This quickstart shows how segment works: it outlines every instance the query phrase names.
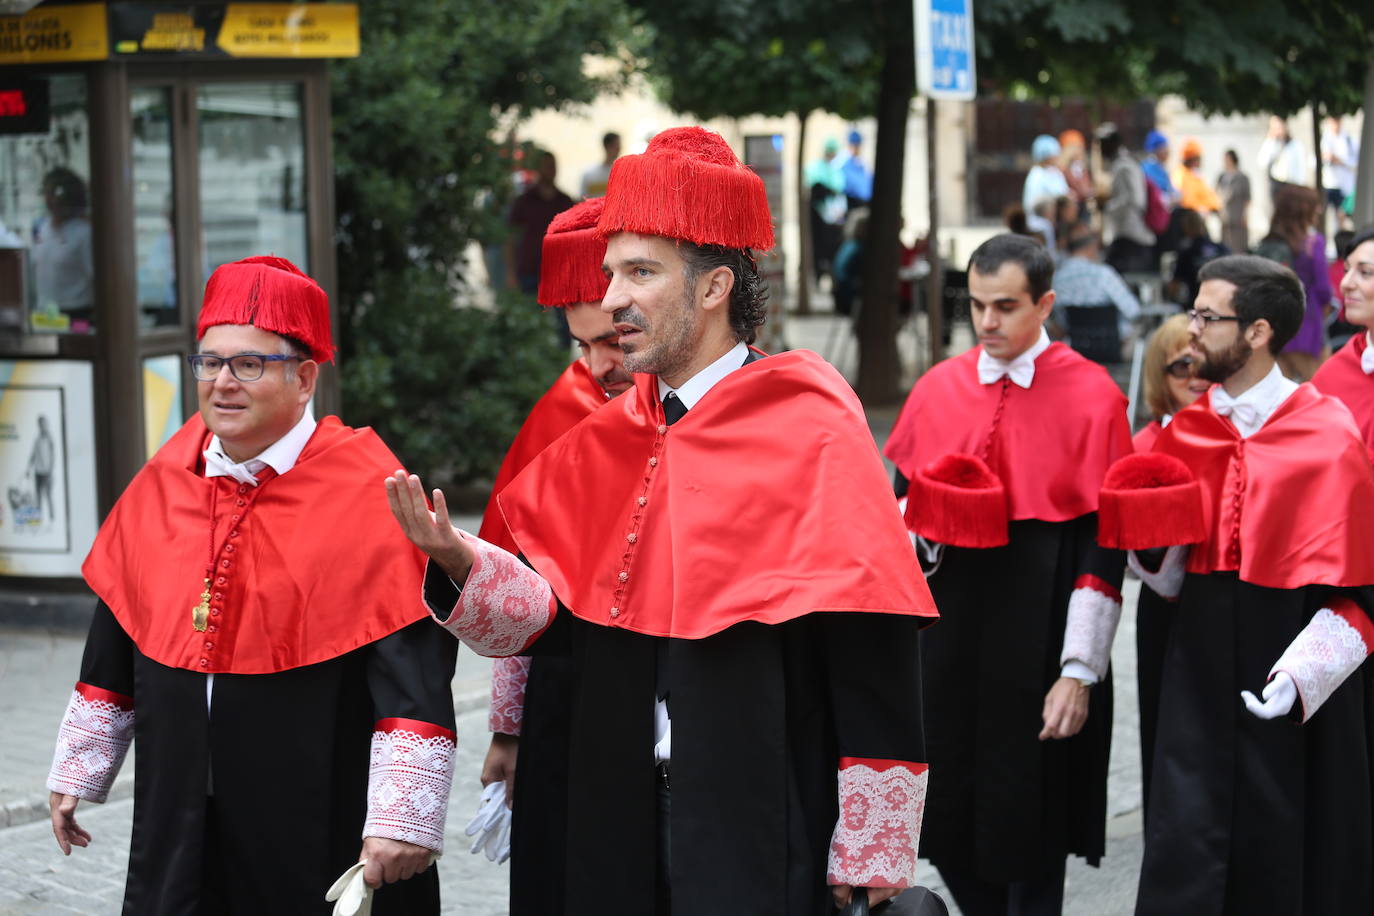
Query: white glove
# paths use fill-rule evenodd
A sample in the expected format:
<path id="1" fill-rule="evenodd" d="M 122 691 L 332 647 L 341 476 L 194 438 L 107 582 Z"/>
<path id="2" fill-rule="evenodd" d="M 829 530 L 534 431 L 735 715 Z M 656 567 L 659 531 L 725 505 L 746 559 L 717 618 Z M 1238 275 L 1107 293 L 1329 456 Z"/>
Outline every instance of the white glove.
<path id="1" fill-rule="evenodd" d="M 489 861 L 504 863 L 510 856 L 511 820 L 511 810 L 505 803 L 506 789 L 504 780 L 496 780 L 485 787 L 478 810 L 465 829 L 465 836 L 477 836 L 470 851 L 474 854 L 484 850 Z"/>
<path id="2" fill-rule="evenodd" d="M 1262 691 L 1263 703 L 1250 691 L 1242 691 L 1241 696 L 1248 711 L 1255 716 L 1262 719 L 1272 719 L 1287 715 L 1291 711 L 1298 696 L 1296 685 L 1287 672 L 1278 671 Z"/>
<path id="3" fill-rule="evenodd" d="M 369 916 L 372 907 L 373 889 L 365 883 L 363 872 L 368 861 L 362 860 L 349 868 L 336 880 L 325 895 L 326 902 L 336 901 L 332 916 Z"/>
<path id="4" fill-rule="evenodd" d="M 1179 596 L 1186 573 L 1186 564 L 1189 545 L 1176 545 L 1168 547 L 1158 569 L 1153 572 L 1147 571 L 1139 561 L 1135 551 L 1128 551 L 1127 558 L 1128 567 L 1138 576 L 1142 582 L 1160 596 L 1172 600 Z"/>

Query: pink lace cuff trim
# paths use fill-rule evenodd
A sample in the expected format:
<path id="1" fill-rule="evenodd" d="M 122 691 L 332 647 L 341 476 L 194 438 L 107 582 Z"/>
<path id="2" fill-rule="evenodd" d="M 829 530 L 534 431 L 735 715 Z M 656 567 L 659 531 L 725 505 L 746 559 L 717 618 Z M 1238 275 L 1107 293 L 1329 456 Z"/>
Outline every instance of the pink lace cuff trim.
<path id="1" fill-rule="evenodd" d="M 1075 660 L 1085 665 L 1095 673 L 1099 680 L 1105 677 L 1109 664 L 1111 647 L 1121 615 L 1121 596 L 1119 591 L 1100 578 L 1092 575 L 1080 575 L 1069 600 L 1060 664 Z"/>
<path id="2" fill-rule="evenodd" d="M 79 682 L 75 687 L 59 728 L 54 756 L 47 782 L 48 790 L 103 804 L 133 739 L 134 711 L 132 698 Z"/>
<path id="3" fill-rule="evenodd" d="M 506 658 L 499 658 L 493 661 L 489 721 L 489 731 L 518 737 L 521 733 L 524 700 L 531 659 L 527 656 L 513 656 Z"/>
<path id="4" fill-rule="evenodd" d="M 479 655 L 487 657 L 505 657 L 515 655 L 528 648 L 552 621 L 558 607 L 551 589 L 545 580 L 510 553 L 464 532 L 459 532 L 474 549 L 474 560 L 452 612 L 442 621 L 434 614 L 436 621 Z"/>
<path id="5" fill-rule="evenodd" d="M 902 761 L 850 758 L 841 758 L 839 777 L 839 816 L 831 842 L 827 866 L 827 884 L 861 887 L 908 887 L 915 884 L 917 855 L 928 782 L 928 765 Z"/>
<path id="6" fill-rule="evenodd" d="M 1374 648 L 1374 627 L 1365 613 L 1350 600 L 1341 599 L 1318 611 L 1276 662 L 1270 673 L 1270 679 L 1279 671 L 1285 671 L 1294 681 L 1302 706 L 1302 721 L 1307 722 L 1344 681 L 1361 665 Z"/>
<path id="7" fill-rule="evenodd" d="M 368 811 L 362 837 L 382 837 L 419 845 L 442 854 L 449 793 L 454 769 L 455 737 L 451 730 L 427 722 L 401 718 L 379 720 L 373 730 L 368 791 Z"/>

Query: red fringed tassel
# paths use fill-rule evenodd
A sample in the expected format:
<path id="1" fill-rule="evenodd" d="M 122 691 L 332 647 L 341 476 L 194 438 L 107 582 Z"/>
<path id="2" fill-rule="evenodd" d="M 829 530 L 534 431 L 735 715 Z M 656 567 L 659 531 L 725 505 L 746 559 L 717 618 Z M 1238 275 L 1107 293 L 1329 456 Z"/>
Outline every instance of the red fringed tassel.
<path id="1" fill-rule="evenodd" d="M 1098 540 L 1100 545 L 1110 549 L 1137 550 L 1196 543 L 1206 538 L 1201 488 L 1186 465 L 1172 456 L 1156 453 L 1126 456 L 1118 461 L 1108 470 L 1099 499 Z"/>
<path id="2" fill-rule="evenodd" d="M 1004 546 L 1009 542 L 1009 513 L 1005 488 L 981 460 L 973 456 L 945 456 L 919 472 L 910 480 L 905 517 L 910 530 L 931 541 L 963 548 L 992 548 Z"/>
<path id="3" fill-rule="evenodd" d="M 594 227 L 555 233 L 551 224 L 549 233 L 544 236 L 538 295 L 540 305 L 552 307 L 561 307 L 590 302 L 599 303 L 605 296 L 609 282 L 602 269 L 606 248 L 606 241 L 596 235 Z"/>
<path id="4" fill-rule="evenodd" d="M 255 257 L 221 266 L 212 275 L 207 283 L 196 336 L 200 339 L 210 327 L 226 324 L 249 325 L 298 340 L 310 347 L 313 360 L 327 363 L 333 356 L 328 301 L 324 291 L 286 259 L 271 257 Z"/>

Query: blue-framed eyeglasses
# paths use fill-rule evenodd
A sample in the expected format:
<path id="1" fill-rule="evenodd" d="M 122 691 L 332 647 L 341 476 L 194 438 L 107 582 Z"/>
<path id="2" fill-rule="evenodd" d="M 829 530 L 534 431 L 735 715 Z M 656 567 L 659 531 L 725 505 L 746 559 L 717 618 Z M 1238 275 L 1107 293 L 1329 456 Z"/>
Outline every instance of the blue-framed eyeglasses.
<path id="1" fill-rule="evenodd" d="M 234 378 L 242 382 L 249 382 L 261 379 L 269 363 L 303 359 L 299 356 L 292 355 L 246 353 L 228 357 L 223 357 L 206 354 L 194 354 L 189 356 L 188 360 L 195 378 L 201 381 L 213 381 L 218 377 L 224 365 L 227 363 Z"/>

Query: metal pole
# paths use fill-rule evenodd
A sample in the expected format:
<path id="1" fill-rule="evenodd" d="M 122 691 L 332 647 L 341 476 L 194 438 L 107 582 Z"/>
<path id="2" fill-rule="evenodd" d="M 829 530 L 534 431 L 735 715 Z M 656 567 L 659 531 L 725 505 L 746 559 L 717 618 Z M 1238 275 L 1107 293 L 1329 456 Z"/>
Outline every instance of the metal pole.
<path id="1" fill-rule="evenodd" d="M 1361 142 L 1361 153 L 1357 168 L 1357 186 L 1354 213 L 1354 224 L 1360 228 L 1374 225 L 1374 58 L 1366 75 L 1363 108 L 1364 113 Z"/>
<path id="2" fill-rule="evenodd" d="M 927 257 L 931 269 L 927 277 L 927 321 L 929 340 L 929 366 L 933 366 L 944 358 L 943 332 L 944 315 L 943 294 L 943 274 L 938 232 L 939 222 L 939 202 L 937 172 L 937 144 L 936 139 L 937 104 L 934 99 L 926 97 L 926 131 L 929 222 Z"/>

